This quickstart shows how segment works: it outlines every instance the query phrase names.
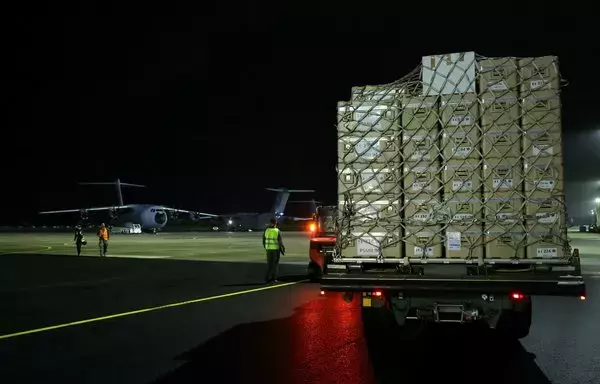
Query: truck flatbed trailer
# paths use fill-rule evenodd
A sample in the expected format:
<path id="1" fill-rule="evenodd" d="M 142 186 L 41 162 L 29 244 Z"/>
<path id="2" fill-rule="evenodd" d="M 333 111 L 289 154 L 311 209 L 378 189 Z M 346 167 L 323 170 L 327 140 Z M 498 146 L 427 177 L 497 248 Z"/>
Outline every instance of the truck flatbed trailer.
<path id="1" fill-rule="evenodd" d="M 326 291 L 355 292 L 382 290 L 424 294 L 428 292 L 443 292 L 503 294 L 513 292 L 519 292 L 526 295 L 543 295 L 562 296 L 585 297 L 586 293 L 583 277 L 575 275 L 519 275 L 515 273 L 499 273 L 487 276 L 464 275 L 460 276 L 430 276 L 408 275 L 389 273 L 329 273 L 321 277 L 321 289 Z"/>
<path id="2" fill-rule="evenodd" d="M 364 322 L 371 322 L 382 317 L 392 316 L 398 325 L 404 325 L 405 321 L 463 322 L 484 321 L 510 338 L 523 338 L 529 334 L 532 315 L 532 296 L 544 295 L 570 297 L 586 300 L 586 286 L 580 268 L 579 250 L 575 248 L 569 258 L 557 259 L 489 259 L 481 261 L 468 259 L 420 259 L 416 258 L 391 260 L 380 258 L 381 263 L 355 258 L 334 258 L 335 251 L 320 252 L 324 271 L 320 278 L 322 293 L 339 292 L 346 301 L 352 301 L 355 296 L 359 296 Z"/>

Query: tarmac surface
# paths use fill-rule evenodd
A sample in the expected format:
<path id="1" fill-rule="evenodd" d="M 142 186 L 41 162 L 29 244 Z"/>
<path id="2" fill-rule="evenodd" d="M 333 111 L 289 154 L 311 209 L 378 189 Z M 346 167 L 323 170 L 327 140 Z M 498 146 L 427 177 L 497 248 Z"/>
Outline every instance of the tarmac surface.
<path id="1" fill-rule="evenodd" d="M 579 234 L 573 236 L 573 246 L 585 249 L 588 301 L 567 298 L 535 297 L 533 326 L 530 335 L 519 342 L 510 343 L 479 327 L 430 326 L 390 333 L 380 328 L 364 328 L 357 302 L 346 303 L 337 295 L 319 296 L 319 286 L 305 282 L 305 258 L 292 255 L 280 266 L 281 284 L 273 286 L 263 285 L 264 265 L 260 257 L 245 253 L 225 261 L 205 260 L 199 255 L 177 258 L 140 259 L 127 254 L 109 258 L 62 256 L 46 251 L 35 255 L 28 252 L 0 255 L 0 368 L 2 383 L 200 383 L 414 383 L 437 379 L 500 383 L 596 383 L 600 381 L 600 277 L 595 257 L 600 254 L 600 235 Z M 163 253 L 165 249 L 155 249 L 152 253 Z"/>

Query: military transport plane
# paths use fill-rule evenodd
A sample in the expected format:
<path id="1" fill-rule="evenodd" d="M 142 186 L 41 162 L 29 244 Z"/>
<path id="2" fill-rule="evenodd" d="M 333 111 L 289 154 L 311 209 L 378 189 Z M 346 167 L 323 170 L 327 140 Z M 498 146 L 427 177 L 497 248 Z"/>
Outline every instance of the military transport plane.
<path id="1" fill-rule="evenodd" d="M 168 221 L 169 216 L 172 218 L 182 213 L 188 214 L 195 220 L 207 219 L 219 216 L 214 214 L 172 208 L 160 205 L 144 204 L 124 204 L 121 189 L 121 187 L 146 187 L 143 185 L 124 183 L 118 179 L 114 182 L 100 182 L 78 183 L 82 185 L 115 185 L 118 197 L 118 205 L 113 206 L 60 210 L 38 212 L 41 214 L 51 214 L 74 213 L 79 212 L 82 220 L 87 220 L 88 212 L 93 212 L 104 211 L 108 212 L 110 217 L 120 223 L 133 223 L 140 224 L 143 230 L 153 231 L 164 228 Z"/>
<path id="2" fill-rule="evenodd" d="M 279 222 L 286 219 L 296 221 L 312 220 L 312 217 L 297 217 L 284 215 L 284 211 L 291 193 L 305 193 L 316 192 L 313 190 L 296 190 L 284 188 L 265 188 L 269 191 L 278 192 L 270 212 L 252 213 L 242 212 L 230 214 L 217 215 L 224 222 L 225 226 L 228 230 L 260 230 L 266 228 L 272 218 L 276 218 Z M 316 211 L 316 202 L 312 200 L 313 207 L 311 207 L 311 212 Z"/>

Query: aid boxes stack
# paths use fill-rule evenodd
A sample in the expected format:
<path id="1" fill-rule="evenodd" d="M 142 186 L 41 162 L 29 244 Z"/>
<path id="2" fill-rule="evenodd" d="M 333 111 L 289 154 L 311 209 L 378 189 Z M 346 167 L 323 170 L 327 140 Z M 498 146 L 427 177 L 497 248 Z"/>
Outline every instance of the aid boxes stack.
<path id="1" fill-rule="evenodd" d="M 351 101 L 338 103 L 338 188 L 339 206 L 342 218 L 340 222 L 340 241 L 343 257 L 374 258 L 382 256 L 386 258 L 403 258 L 403 252 L 399 211 L 400 195 L 399 175 L 401 162 L 399 149 L 400 113 L 397 103 L 397 89 L 383 86 L 369 86 L 353 88 Z"/>
<path id="2" fill-rule="evenodd" d="M 521 154 L 523 136 L 520 121 L 521 111 L 519 101 L 519 90 L 520 78 L 517 60 L 513 58 L 497 58 L 478 61 L 478 82 L 482 113 L 481 117 L 483 170 L 483 204 L 485 239 L 485 253 L 487 258 L 498 259 L 517 257 L 522 259 L 525 255 L 525 229 L 523 225 L 523 206 L 525 202 L 523 191 L 523 160 Z"/>
<path id="3" fill-rule="evenodd" d="M 543 57 L 519 59 L 518 64 L 521 81 L 519 90 L 522 103 L 522 126 L 524 133 L 522 143 L 522 154 L 524 161 L 524 193 L 526 198 L 525 211 L 525 227 L 528 234 L 526 240 L 526 253 L 528 258 L 554 258 L 564 256 L 565 249 L 564 244 L 566 237 L 566 221 L 564 203 L 564 185 L 561 128 L 560 75 L 557 56 L 547 56 Z"/>
<path id="4" fill-rule="evenodd" d="M 440 152 L 440 138 L 439 99 L 438 95 L 426 96 L 407 96 L 402 98 L 402 118 L 401 122 L 402 136 L 401 144 L 402 166 L 403 208 L 402 212 L 404 236 L 406 254 L 409 258 L 434 257 L 442 257 L 442 239 L 441 226 L 443 219 L 440 215 L 442 191 Z"/>
<path id="5" fill-rule="evenodd" d="M 565 219 L 558 62 L 556 57 L 476 59 L 474 52 L 423 57 L 419 80 L 412 74 L 391 85 L 353 87 L 351 100 L 338 103 L 338 196 L 341 215 L 339 239 L 342 257 L 369 259 L 435 258 L 468 259 L 554 258 L 563 256 L 566 234 Z"/>
<path id="6" fill-rule="evenodd" d="M 447 258 L 466 258 L 483 259 L 483 243 L 484 237 L 482 221 L 482 151 L 481 147 L 482 133 L 480 122 L 480 103 L 477 93 L 477 63 L 474 52 L 466 52 L 445 55 L 427 56 L 423 58 L 423 94 L 434 96 L 438 99 L 440 129 L 438 137 L 440 159 L 441 197 L 441 204 L 436 210 L 438 218 L 438 226 L 437 233 L 441 236 L 441 245 L 437 251 Z"/>

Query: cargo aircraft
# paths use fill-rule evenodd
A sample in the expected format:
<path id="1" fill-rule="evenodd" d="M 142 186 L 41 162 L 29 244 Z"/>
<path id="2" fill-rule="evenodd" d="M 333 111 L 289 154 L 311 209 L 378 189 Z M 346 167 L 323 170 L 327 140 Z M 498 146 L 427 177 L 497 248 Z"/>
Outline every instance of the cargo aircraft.
<path id="1" fill-rule="evenodd" d="M 316 212 L 316 203 L 314 200 L 308 201 L 293 201 L 296 203 L 311 203 L 311 217 L 298 217 L 285 215 L 285 210 L 289 197 L 291 193 L 307 193 L 316 192 L 313 190 L 305 190 L 281 188 L 265 188 L 269 191 L 277 192 L 275 200 L 270 211 L 261 213 L 257 212 L 241 212 L 229 214 L 218 215 L 220 221 L 224 223 L 224 228 L 231 231 L 236 230 L 241 230 L 245 231 L 252 230 L 262 230 L 267 226 L 273 217 L 279 222 L 284 220 L 303 221 L 313 220 L 312 213 Z"/>
<path id="2" fill-rule="evenodd" d="M 144 185 L 125 183 L 118 179 L 113 182 L 93 182 L 79 183 L 82 185 L 112 185 L 116 186 L 118 201 L 118 205 L 112 206 L 96 207 L 73 209 L 46 211 L 38 212 L 43 215 L 54 214 L 75 213 L 79 212 L 81 216 L 81 221 L 88 221 L 88 212 L 107 212 L 113 223 L 131 223 L 140 224 L 144 231 L 155 231 L 164 228 L 170 218 L 175 219 L 181 214 L 188 214 L 194 220 L 208 219 L 218 217 L 218 215 L 195 211 L 172 208 L 167 206 L 150 204 L 124 204 L 121 189 L 123 187 L 145 187 Z"/>
<path id="3" fill-rule="evenodd" d="M 247 230 L 264 229 L 269 223 L 271 218 L 276 218 L 279 222 L 286 219 L 296 221 L 312 220 L 312 217 L 303 217 L 285 216 L 284 211 L 291 193 L 297 193 L 314 192 L 314 190 L 292 190 L 285 188 L 266 188 L 266 190 L 277 192 L 271 211 L 262 213 L 252 213 L 242 212 L 230 214 L 214 214 L 196 211 L 173 208 L 161 205 L 147 204 L 123 204 L 122 187 L 145 187 L 144 185 L 125 183 L 118 179 L 113 182 L 94 182 L 78 183 L 82 185 L 115 185 L 118 198 L 118 205 L 110 206 L 46 211 L 38 212 L 43 215 L 73 213 L 80 213 L 81 221 L 87 221 L 89 212 L 107 212 L 112 224 L 120 225 L 141 224 L 142 230 L 153 232 L 164 228 L 170 219 L 176 219 L 182 214 L 188 214 L 193 221 L 210 219 L 215 220 L 220 224 L 217 228 L 225 228 L 229 230 Z M 312 203 L 311 214 L 316 208 L 316 201 L 297 201 Z"/>

